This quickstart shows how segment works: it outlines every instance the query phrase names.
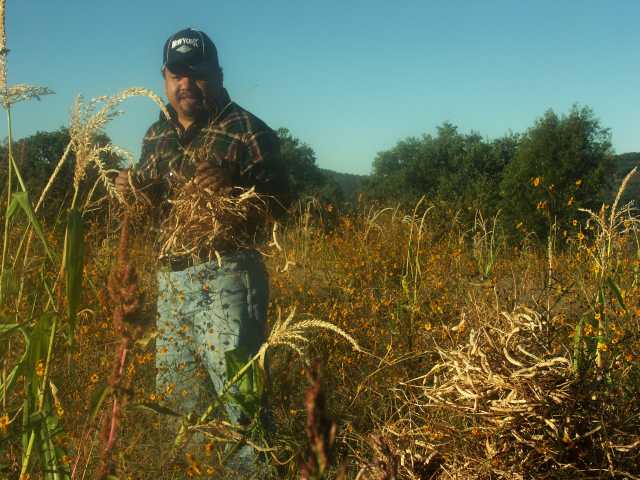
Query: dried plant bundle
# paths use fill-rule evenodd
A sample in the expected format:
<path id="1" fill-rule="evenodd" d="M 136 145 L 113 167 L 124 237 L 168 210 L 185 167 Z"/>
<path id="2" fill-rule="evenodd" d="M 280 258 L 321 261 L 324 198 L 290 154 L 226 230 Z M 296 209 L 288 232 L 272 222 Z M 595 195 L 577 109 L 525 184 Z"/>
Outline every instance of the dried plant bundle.
<path id="1" fill-rule="evenodd" d="M 161 257 L 184 256 L 218 258 L 224 249 L 250 246 L 251 240 L 250 235 L 246 228 L 248 222 L 257 215 L 265 211 L 266 204 L 264 198 L 252 188 L 235 187 L 220 190 L 200 189 L 192 179 L 176 189 L 175 198 L 168 200 L 171 207 L 170 211 L 162 225 L 162 230 L 166 233 L 160 249 Z"/>
<path id="2" fill-rule="evenodd" d="M 441 360 L 426 373 L 408 381 L 395 391 L 400 418 L 388 421 L 379 431 L 386 445 L 386 454 L 374 448 L 374 455 L 386 458 L 384 465 L 400 469 L 402 478 L 416 478 L 416 472 L 431 472 L 425 478 L 438 473 L 449 479 L 528 478 L 531 471 L 545 479 L 562 472 L 588 478 L 600 471 L 622 476 L 633 470 L 640 441 L 638 417 L 633 417 L 609 405 L 611 401 L 575 375 L 568 351 L 559 351 L 549 345 L 545 318 L 533 310 L 521 307 L 510 313 L 503 312 L 495 321 L 470 331 L 466 343 L 459 347 L 437 349 Z M 379 465 L 371 462 L 361 470 L 377 478 L 385 478 Z"/>

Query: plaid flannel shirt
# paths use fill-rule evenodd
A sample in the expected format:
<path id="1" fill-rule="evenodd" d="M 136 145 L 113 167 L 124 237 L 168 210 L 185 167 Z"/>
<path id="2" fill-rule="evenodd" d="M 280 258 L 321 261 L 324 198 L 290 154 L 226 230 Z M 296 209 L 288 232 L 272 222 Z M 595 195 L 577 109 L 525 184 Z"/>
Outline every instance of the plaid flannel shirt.
<path id="1" fill-rule="evenodd" d="M 139 166 L 136 173 L 137 181 L 143 191 L 147 190 L 154 201 L 165 201 L 178 177 L 189 179 L 194 175 L 196 158 L 204 153 L 210 163 L 231 172 L 233 185 L 247 188 L 255 186 L 257 192 L 272 196 L 284 202 L 288 195 L 288 176 L 280 157 L 279 142 L 277 134 L 261 120 L 230 100 L 225 89 L 215 108 L 184 131 L 177 121 L 172 106 L 166 106 L 174 118 L 167 120 L 163 115 L 149 128 L 144 138 Z"/>
<path id="2" fill-rule="evenodd" d="M 279 141 L 276 133 L 261 120 L 231 101 L 225 89 L 211 112 L 198 119 L 186 130 L 182 128 L 172 107 L 167 106 L 172 117 L 169 121 L 161 112 L 159 120 L 152 124 L 144 137 L 140 161 L 135 173 L 136 181 L 140 190 L 158 207 L 157 211 L 160 216 L 168 214 L 169 205 L 167 201 L 175 192 L 175 187 L 192 178 L 195 172 L 195 162 L 205 159 L 230 177 L 232 185 L 248 188 L 255 187 L 256 191 L 277 200 L 271 203 L 272 210 L 278 210 L 278 203 L 285 206 L 289 195 L 288 174 L 280 156 Z"/>

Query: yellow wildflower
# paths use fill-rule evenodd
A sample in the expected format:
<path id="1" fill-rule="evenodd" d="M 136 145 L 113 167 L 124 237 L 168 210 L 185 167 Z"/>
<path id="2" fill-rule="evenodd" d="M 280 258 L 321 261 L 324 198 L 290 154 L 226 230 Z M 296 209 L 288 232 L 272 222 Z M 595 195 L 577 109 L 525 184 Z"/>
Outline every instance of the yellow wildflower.
<path id="1" fill-rule="evenodd" d="M 6 433 L 8 429 L 9 423 L 10 425 L 9 416 L 6 414 L 0 417 L 0 432 Z"/>
<path id="2" fill-rule="evenodd" d="M 35 372 L 37 376 L 42 377 L 44 374 L 45 369 L 45 365 L 43 361 L 41 359 L 36 365 Z"/>
<path id="3" fill-rule="evenodd" d="M 538 187 L 540 185 L 541 181 L 541 177 L 534 177 L 536 178 L 532 179 L 532 184 L 534 187 Z"/>

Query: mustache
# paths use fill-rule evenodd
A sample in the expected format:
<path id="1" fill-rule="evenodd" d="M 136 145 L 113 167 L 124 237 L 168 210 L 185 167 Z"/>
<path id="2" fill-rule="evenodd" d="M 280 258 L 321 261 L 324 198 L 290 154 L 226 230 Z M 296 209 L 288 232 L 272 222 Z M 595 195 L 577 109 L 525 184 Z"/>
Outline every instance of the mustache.
<path id="1" fill-rule="evenodd" d="M 185 98 L 194 98 L 198 100 L 202 100 L 203 98 L 202 94 L 200 92 L 192 90 L 181 89 L 176 92 L 176 96 L 179 100 Z"/>

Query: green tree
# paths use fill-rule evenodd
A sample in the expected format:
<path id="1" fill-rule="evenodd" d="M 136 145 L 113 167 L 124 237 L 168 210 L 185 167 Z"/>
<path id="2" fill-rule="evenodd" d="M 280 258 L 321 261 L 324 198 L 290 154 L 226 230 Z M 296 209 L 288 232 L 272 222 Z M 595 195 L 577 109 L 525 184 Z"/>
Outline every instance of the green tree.
<path id="1" fill-rule="evenodd" d="M 449 169 L 452 159 L 461 150 L 461 138 L 456 127 L 449 123 L 445 123 L 437 129 L 437 136 L 425 134 L 420 137 L 409 137 L 398 142 L 392 149 L 378 153 L 373 163 L 373 173 L 366 185 L 369 196 L 382 200 L 390 199 L 396 201 L 412 203 L 421 195 L 426 195 L 433 198 L 437 195 L 440 184 Z"/>
<path id="2" fill-rule="evenodd" d="M 560 228 L 569 230 L 572 220 L 576 217 L 578 208 L 597 208 L 605 199 L 608 182 L 614 167 L 610 130 L 602 127 L 590 108 L 574 106 L 568 114 L 559 116 L 550 109 L 523 135 L 513 162 L 508 163 L 500 188 L 501 204 L 508 221 L 531 232 L 535 232 L 540 238 L 546 238 L 552 224 L 556 222 Z"/>
<path id="3" fill-rule="evenodd" d="M 317 165 L 315 152 L 310 146 L 293 136 L 287 128 L 279 128 L 277 132 L 280 142 L 281 156 L 289 171 L 290 188 L 293 199 L 302 198 L 306 196 L 313 196 L 326 201 L 337 203 L 342 201 L 342 192 L 335 180 L 324 174 Z"/>
<path id="4" fill-rule="evenodd" d="M 462 210 L 468 218 L 473 218 L 476 210 L 481 210 L 486 214 L 494 214 L 499 205 L 499 187 L 504 169 L 513 157 L 518 143 L 518 135 L 510 135 L 491 142 L 484 140 L 478 133 L 461 134 L 456 126 L 446 122 L 437 128 L 436 136 L 424 135 L 420 138 L 412 137 L 402 140 L 392 149 L 379 153 L 373 163 L 373 174 L 366 184 L 367 195 L 376 199 L 385 199 L 407 203 L 413 203 L 421 195 L 446 203 L 452 210 Z"/>
<path id="5" fill-rule="evenodd" d="M 32 201 L 35 202 L 52 175 L 70 140 L 69 130 L 65 127 L 49 132 L 39 132 L 14 142 L 13 149 L 14 155 L 23 177 Z M 50 190 L 41 212 L 45 219 L 53 220 L 63 213 L 73 191 L 71 187 L 73 182 L 75 161 L 74 155 L 70 154 L 62 166 Z M 119 166 L 121 158 L 111 155 L 104 159 L 107 168 L 114 168 Z M 6 160 L 0 163 L 0 184 L 6 189 Z M 96 170 L 90 167 L 87 172 L 87 180 L 83 184 L 92 186 L 97 176 Z M 100 144 L 106 144 L 110 142 L 108 135 L 102 134 L 95 140 Z M 0 146 L 0 158 L 7 158 L 7 144 Z"/>

